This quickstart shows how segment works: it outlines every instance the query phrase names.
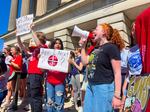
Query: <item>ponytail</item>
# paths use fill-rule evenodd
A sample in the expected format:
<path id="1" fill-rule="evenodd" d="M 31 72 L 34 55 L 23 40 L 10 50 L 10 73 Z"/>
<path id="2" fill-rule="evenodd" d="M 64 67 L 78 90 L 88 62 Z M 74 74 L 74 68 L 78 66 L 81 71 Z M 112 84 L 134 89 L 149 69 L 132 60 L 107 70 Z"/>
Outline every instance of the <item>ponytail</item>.
<path id="1" fill-rule="evenodd" d="M 102 23 L 104 24 L 99 24 L 102 26 L 105 33 L 105 37 L 106 36 L 108 41 L 112 42 L 112 43 L 117 45 L 120 50 L 122 50 L 125 46 L 124 42 L 120 35 L 118 30 L 117 29 L 113 29 L 111 25 L 106 23 Z"/>
<path id="2" fill-rule="evenodd" d="M 124 47 L 125 49 L 125 44 L 119 33 L 120 32 L 116 29 L 113 29 L 113 33 L 111 38 L 111 42 L 114 44 L 116 44 L 121 51 Z"/>

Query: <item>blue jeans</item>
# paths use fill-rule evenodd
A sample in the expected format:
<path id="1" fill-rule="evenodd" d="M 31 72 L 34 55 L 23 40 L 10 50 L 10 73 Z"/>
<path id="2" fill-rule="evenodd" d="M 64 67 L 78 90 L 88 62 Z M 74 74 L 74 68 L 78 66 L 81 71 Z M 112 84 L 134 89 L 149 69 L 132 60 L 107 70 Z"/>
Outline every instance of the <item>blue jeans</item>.
<path id="1" fill-rule="evenodd" d="M 65 89 L 64 84 L 54 85 L 53 85 L 49 83 L 47 83 L 47 111 L 50 112 L 64 112 L 64 95 Z"/>
<path id="2" fill-rule="evenodd" d="M 104 84 L 94 85 L 90 83 L 89 83 L 87 87 L 85 96 L 84 105 L 83 111 L 86 112 L 111 112 L 113 111 L 112 104 L 112 100 L 114 93 L 114 83 L 110 84 Z"/>

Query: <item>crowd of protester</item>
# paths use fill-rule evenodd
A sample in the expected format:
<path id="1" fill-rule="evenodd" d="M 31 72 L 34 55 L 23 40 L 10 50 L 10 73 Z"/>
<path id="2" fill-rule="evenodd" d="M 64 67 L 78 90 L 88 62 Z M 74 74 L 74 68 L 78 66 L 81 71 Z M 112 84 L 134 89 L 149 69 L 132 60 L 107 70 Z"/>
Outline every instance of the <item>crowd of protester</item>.
<path id="1" fill-rule="evenodd" d="M 133 47 L 126 49 L 125 44 L 117 29 L 112 28 L 111 24 L 103 23 L 98 25 L 92 32 L 94 37 L 89 41 L 82 39 L 79 41 L 80 47 L 70 52 L 70 58 L 68 61 L 69 65 L 69 69 L 68 73 L 64 73 L 59 71 L 49 70 L 42 69 L 38 68 L 38 63 L 40 56 L 40 48 L 52 49 L 59 50 L 64 50 L 63 43 L 61 39 L 57 38 L 53 39 L 50 45 L 46 45 L 46 37 L 43 32 L 34 32 L 31 25 L 32 38 L 28 47 L 22 42 L 19 36 L 17 36 L 17 45 L 13 46 L 5 46 L 2 53 L 0 55 L 0 104 L 2 108 L 13 110 L 17 110 L 18 106 L 18 103 L 20 100 L 25 110 L 29 110 L 29 104 L 32 112 L 43 112 L 43 104 L 45 104 L 47 112 L 64 112 L 64 105 L 65 101 L 70 100 L 74 103 L 74 106 L 77 111 L 84 112 L 102 112 L 123 111 L 124 107 L 125 100 L 127 93 L 127 85 L 129 81 L 129 76 L 136 74 L 141 74 L 142 70 L 142 59 L 140 56 L 140 46 L 135 42 Z M 132 38 L 134 41 L 136 40 L 136 23 L 133 23 L 132 31 Z M 133 66 L 132 60 L 138 61 L 138 72 Z M 93 49 L 89 49 L 88 43 L 96 43 Z M 136 60 L 132 59 L 133 53 L 140 57 Z M 121 56 L 124 50 L 127 51 L 126 54 Z"/>

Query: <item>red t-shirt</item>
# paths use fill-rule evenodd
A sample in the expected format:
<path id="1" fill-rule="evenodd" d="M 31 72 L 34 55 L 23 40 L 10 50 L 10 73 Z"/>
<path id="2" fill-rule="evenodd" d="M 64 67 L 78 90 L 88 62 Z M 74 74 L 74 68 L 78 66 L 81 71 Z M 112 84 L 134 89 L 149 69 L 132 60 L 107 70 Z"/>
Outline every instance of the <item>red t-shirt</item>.
<path id="1" fill-rule="evenodd" d="M 65 73 L 57 71 L 48 71 L 47 80 L 47 82 L 54 85 L 63 84 L 65 80 L 67 73 Z"/>
<path id="2" fill-rule="evenodd" d="M 41 46 L 40 46 L 34 49 L 34 53 L 33 51 L 32 55 L 29 60 L 28 65 L 28 73 L 31 74 L 37 74 L 42 75 L 42 71 L 39 67 L 38 69 L 38 62 L 39 58 L 38 60 L 38 55 L 40 52 L 40 48 L 47 48 L 47 46 L 45 45 Z"/>
<path id="3" fill-rule="evenodd" d="M 22 69 L 22 55 L 18 54 L 20 55 L 17 55 L 13 56 L 12 60 L 11 61 L 16 64 L 21 68 L 19 69 L 13 68 L 15 67 L 11 65 L 9 66 L 10 68 L 10 73 L 9 71 L 10 75 L 11 76 L 13 72 L 17 71 L 21 71 Z"/>

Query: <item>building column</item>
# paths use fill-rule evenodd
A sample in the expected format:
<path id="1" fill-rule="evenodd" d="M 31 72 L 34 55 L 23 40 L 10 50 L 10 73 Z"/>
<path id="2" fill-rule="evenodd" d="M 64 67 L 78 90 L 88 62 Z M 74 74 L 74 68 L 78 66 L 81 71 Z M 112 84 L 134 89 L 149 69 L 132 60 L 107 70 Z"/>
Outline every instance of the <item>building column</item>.
<path id="1" fill-rule="evenodd" d="M 16 20 L 17 12 L 18 0 L 11 0 L 11 6 L 10 11 L 9 22 L 8 27 L 8 31 L 10 31 L 14 29 L 15 29 L 16 25 Z"/>
<path id="2" fill-rule="evenodd" d="M 112 27 L 118 30 L 119 30 L 119 32 L 121 36 L 125 42 L 125 45 L 128 46 L 129 46 L 129 45 L 131 42 L 130 34 L 131 30 L 131 22 L 126 16 L 123 12 L 122 12 L 109 16 L 99 19 L 97 21 L 98 24 L 104 23 L 108 23 L 111 24 Z"/>
<path id="3" fill-rule="evenodd" d="M 63 41 L 64 49 L 71 50 L 73 50 L 79 45 L 77 44 L 80 38 L 76 37 L 72 37 L 70 36 L 71 34 L 69 30 L 68 29 L 64 29 L 56 32 L 54 32 L 54 38 L 58 38 L 62 40 Z"/>
<path id="4" fill-rule="evenodd" d="M 46 13 L 47 9 L 47 0 L 37 0 L 36 14 L 36 16 L 40 16 Z"/>
<path id="5" fill-rule="evenodd" d="M 29 9 L 30 11 L 29 7 L 30 9 L 30 0 L 22 0 L 21 12 L 21 16 L 24 16 L 29 14 Z"/>

